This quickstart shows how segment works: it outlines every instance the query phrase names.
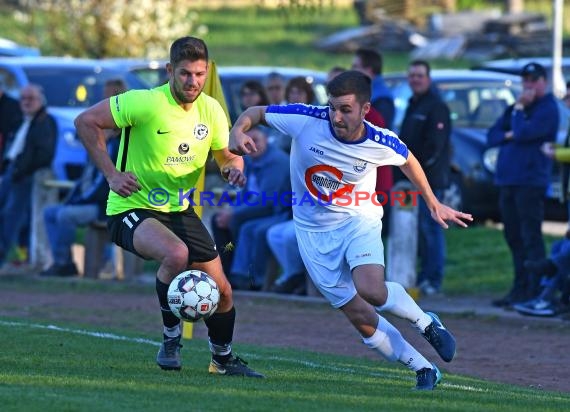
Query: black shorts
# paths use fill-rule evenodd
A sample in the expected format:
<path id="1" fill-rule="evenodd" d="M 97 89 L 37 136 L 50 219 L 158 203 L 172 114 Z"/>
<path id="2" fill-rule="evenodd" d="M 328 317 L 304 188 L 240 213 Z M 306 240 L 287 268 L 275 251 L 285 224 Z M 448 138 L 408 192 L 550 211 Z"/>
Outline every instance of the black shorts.
<path id="1" fill-rule="evenodd" d="M 135 250 L 133 240 L 134 232 L 140 223 L 148 218 L 153 218 L 157 220 L 168 228 L 185 243 L 188 248 L 189 254 L 189 265 L 193 262 L 207 262 L 215 259 L 218 255 L 215 244 L 205 226 L 192 208 L 188 208 L 186 211 L 178 212 L 162 212 L 146 209 L 133 209 L 116 215 L 108 216 L 108 228 L 113 242 L 122 248 L 143 258 L 148 259 L 148 257 L 142 256 Z"/>

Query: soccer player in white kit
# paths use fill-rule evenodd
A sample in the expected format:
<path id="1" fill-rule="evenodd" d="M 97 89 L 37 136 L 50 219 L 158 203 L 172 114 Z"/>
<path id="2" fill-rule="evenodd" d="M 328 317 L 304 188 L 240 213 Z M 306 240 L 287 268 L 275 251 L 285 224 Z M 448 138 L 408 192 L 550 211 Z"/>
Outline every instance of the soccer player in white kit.
<path id="1" fill-rule="evenodd" d="M 295 227 L 301 255 L 311 278 L 319 290 L 334 308 L 340 309 L 362 336 L 363 342 L 389 360 L 400 362 L 416 373 L 416 390 L 431 390 L 441 381 L 441 373 L 435 364 L 430 362 L 403 338 L 399 331 L 378 313 L 385 311 L 410 321 L 435 349 L 444 361 L 450 362 L 455 354 L 455 339 L 435 314 L 423 312 L 399 283 L 384 281 L 384 255 L 381 234 L 382 208 L 374 195 L 376 168 L 383 165 L 398 165 L 425 199 L 433 218 L 446 229 L 448 220 L 466 228 L 471 215 L 457 211 L 440 203 L 434 195 L 417 160 L 394 132 L 371 125 L 363 119 L 370 107 L 370 80 L 358 71 L 348 71 L 339 75 L 327 85 L 329 107 L 312 106 L 300 104 L 260 106 L 249 108 L 239 117 L 230 133 L 230 152 L 243 155 L 256 150 L 253 140 L 244 133 L 258 124 L 266 124 L 293 138 L 290 163 L 293 194 L 292 198 Z"/>

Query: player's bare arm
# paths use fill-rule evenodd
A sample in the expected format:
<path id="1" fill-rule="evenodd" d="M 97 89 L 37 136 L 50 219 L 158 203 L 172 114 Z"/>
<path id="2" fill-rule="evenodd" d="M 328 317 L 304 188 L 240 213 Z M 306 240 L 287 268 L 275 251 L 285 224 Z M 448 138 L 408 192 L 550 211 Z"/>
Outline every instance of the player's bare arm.
<path id="1" fill-rule="evenodd" d="M 75 119 L 75 125 L 79 136 L 95 165 L 101 170 L 108 182 L 111 190 L 124 197 L 127 197 L 141 189 L 136 176 L 129 172 L 122 173 L 117 170 L 107 151 L 106 144 L 105 129 L 117 129 L 109 108 L 109 99 L 105 99 L 83 112 Z"/>
<path id="2" fill-rule="evenodd" d="M 446 221 L 451 221 L 463 227 L 467 227 L 466 221 L 473 221 L 472 215 L 455 210 L 439 202 L 434 194 L 418 161 L 412 153 L 410 152 L 406 163 L 400 167 L 402 171 L 416 187 L 417 187 L 431 212 L 432 218 L 440 224 L 443 228 L 448 228 Z"/>
<path id="3" fill-rule="evenodd" d="M 230 152 L 228 148 L 221 149 L 223 150 L 212 151 L 214 157 L 224 179 L 233 186 L 244 187 L 246 182 L 246 178 L 243 172 L 244 166 L 243 158 Z"/>
<path id="4" fill-rule="evenodd" d="M 252 128 L 260 124 L 266 125 L 265 118 L 266 106 L 255 106 L 249 108 L 240 115 L 230 131 L 229 148 L 230 152 L 239 155 L 248 154 L 257 151 L 255 144 L 251 138 L 245 133 Z"/>

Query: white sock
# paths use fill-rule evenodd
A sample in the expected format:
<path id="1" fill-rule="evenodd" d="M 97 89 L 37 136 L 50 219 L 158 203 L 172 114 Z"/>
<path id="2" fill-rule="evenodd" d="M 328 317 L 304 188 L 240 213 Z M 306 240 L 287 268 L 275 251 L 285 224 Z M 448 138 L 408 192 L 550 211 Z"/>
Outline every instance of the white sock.
<path id="1" fill-rule="evenodd" d="M 397 329 L 381 316 L 378 316 L 379 322 L 376 331 L 371 337 L 363 338 L 363 343 L 380 353 L 384 358 L 390 361 L 397 361 L 414 371 L 417 371 L 423 368 L 432 368 L 430 362 L 425 358 L 412 346 L 406 341 Z"/>
<path id="2" fill-rule="evenodd" d="M 170 338 L 173 338 L 178 336 L 181 335 L 181 331 L 180 324 L 170 328 L 164 326 L 163 331 L 164 335 Z"/>
<path id="3" fill-rule="evenodd" d="M 377 306 L 375 309 L 379 312 L 385 311 L 393 314 L 401 318 L 409 320 L 422 333 L 428 325 L 432 323 L 433 319 L 423 311 L 399 283 L 386 281 L 385 283 L 388 293 L 386 303 L 382 306 Z"/>

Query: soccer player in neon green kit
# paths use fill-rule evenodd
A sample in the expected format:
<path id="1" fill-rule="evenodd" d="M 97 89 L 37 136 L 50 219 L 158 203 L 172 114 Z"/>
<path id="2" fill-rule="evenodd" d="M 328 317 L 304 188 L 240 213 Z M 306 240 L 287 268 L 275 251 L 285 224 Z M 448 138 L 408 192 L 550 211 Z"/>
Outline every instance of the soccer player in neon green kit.
<path id="1" fill-rule="evenodd" d="M 217 101 L 202 92 L 208 73 L 208 52 L 206 44 L 199 38 L 184 37 L 175 41 L 170 47 L 170 60 L 166 67 L 169 77 L 168 84 L 149 90 L 133 90 L 102 101 L 80 114 L 75 121 L 77 132 L 94 162 L 105 175 L 111 190 L 107 205 L 108 225 L 112 240 L 121 247 L 144 258 L 158 261 L 160 265 L 157 274 L 156 289 L 161 309 L 164 327 L 163 334 L 164 340 L 157 356 L 157 364 L 164 370 L 181 370 L 180 345 L 181 334 L 180 321 L 170 310 L 167 299 L 168 286 L 176 275 L 187 269 L 203 270 L 214 278 L 221 292 L 219 307 L 216 313 L 206 320 L 212 357 L 209 368 L 209 373 L 254 377 L 263 377 L 231 352 L 235 315 L 231 286 L 225 275 L 213 240 L 186 198 L 179 195 L 179 191 L 186 193 L 195 186 L 211 150 L 224 178 L 231 184 L 241 186 L 245 184 L 242 159 L 228 151 L 229 128 L 225 113 Z M 107 153 L 104 141 L 104 129 L 123 128 L 117 165 L 113 164 Z"/>

